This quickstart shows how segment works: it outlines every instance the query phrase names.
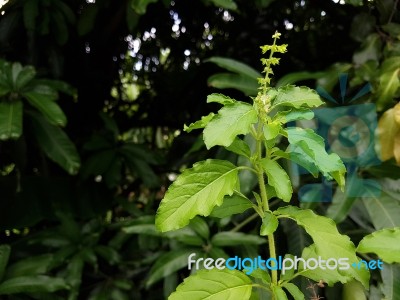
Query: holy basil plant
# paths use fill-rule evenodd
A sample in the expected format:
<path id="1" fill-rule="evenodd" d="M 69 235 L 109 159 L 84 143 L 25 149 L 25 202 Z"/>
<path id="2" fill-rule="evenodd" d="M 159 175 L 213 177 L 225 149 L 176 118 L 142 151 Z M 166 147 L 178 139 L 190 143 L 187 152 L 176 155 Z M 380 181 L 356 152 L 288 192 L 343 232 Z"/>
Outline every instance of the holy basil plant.
<path id="1" fill-rule="evenodd" d="M 261 46 L 263 54 L 269 52 L 269 58 L 261 58 L 264 69 L 265 77 L 259 79 L 259 91 L 252 104 L 236 100 L 220 94 L 208 95 L 207 102 L 219 103 L 222 107 L 216 114 L 212 113 L 185 127 L 186 132 L 196 129 L 203 129 L 203 137 L 206 147 L 222 146 L 228 150 L 247 159 L 251 163 L 244 165 L 236 165 L 226 160 L 210 159 L 195 163 L 192 168 L 186 169 L 169 188 L 158 209 L 155 222 L 158 230 L 163 232 L 175 230 L 185 227 L 197 215 L 208 216 L 222 208 L 224 216 L 240 213 L 252 207 L 262 220 L 259 235 L 267 237 L 270 257 L 273 261 L 270 270 L 253 272 L 248 275 L 245 271 L 222 269 L 200 270 L 190 276 L 170 295 L 169 299 L 255 299 L 257 289 L 264 289 L 269 291 L 274 299 L 287 299 L 287 292 L 295 299 L 305 299 L 304 295 L 296 285 L 291 282 L 295 277 L 302 276 L 318 282 L 322 281 L 330 286 L 337 282 L 345 283 L 357 281 L 368 289 L 369 273 L 365 268 L 307 268 L 303 266 L 289 272 L 278 274 L 277 257 L 274 234 L 282 219 L 292 219 L 312 237 L 313 244 L 303 249 L 301 259 L 334 260 L 344 258 L 351 263 L 360 261 L 356 255 L 356 249 L 349 237 L 339 233 L 333 220 L 316 214 L 311 210 L 289 205 L 293 192 L 291 182 L 287 173 L 279 162 L 285 160 L 289 160 L 301 166 L 315 176 L 320 173 L 329 180 L 335 180 L 340 187 L 344 187 L 346 170 L 338 155 L 326 152 L 323 139 L 312 130 L 287 126 L 290 121 L 313 118 L 312 109 L 323 104 L 316 92 L 309 88 L 289 85 L 277 88 L 270 87 L 272 66 L 279 64 L 279 58 L 273 57 L 277 53 L 285 53 L 287 45 L 277 45 L 280 34 L 275 32 L 273 45 Z M 247 198 L 240 190 L 239 173 L 243 171 L 251 171 L 258 177 L 258 190 L 253 192 L 254 200 Z M 289 204 L 281 205 L 277 210 L 271 211 L 269 200 L 272 195 Z M 287 149 L 279 148 L 283 139 L 287 139 Z M 254 139 L 256 147 L 251 147 L 250 139 Z M 229 197 L 235 194 L 239 197 Z"/>

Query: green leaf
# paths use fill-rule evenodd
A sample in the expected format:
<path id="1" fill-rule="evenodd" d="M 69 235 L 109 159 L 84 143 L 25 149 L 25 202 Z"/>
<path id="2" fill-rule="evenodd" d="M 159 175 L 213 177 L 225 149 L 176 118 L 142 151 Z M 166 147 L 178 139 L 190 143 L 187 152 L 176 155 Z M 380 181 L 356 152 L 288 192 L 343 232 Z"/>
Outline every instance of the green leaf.
<path id="1" fill-rule="evenodd" d="M 362 284 L 357 281 L 354 280 L 344 284 L 343 289 L 342 300 L 355 300 L 353 299 L 362 300 L 367 300 L 367 298 L 365 294 L 365 289 L 362 285 Z"/>
<path id="2" fill-rule="evenodd" d="M 65 132 L 58 127 L 50 124 L 41 116 L 34 112 L 30 112 L 29 114 L 31 118 L 34 132 L 39 145 L 48 157 L 59 165 L 70 174 L 76 174 L 80 166 L 80 157 L 74 145 L 65 133 Z"/>
<path id="3" fill-rule="evenodd" d="M 233 11 L 237 10 L 237 6 L 235 2 L 232 0 L 209 0 L 214 3 L 215 6 L 220 7 L 226 9 L 233 10 Z"/>
<path id="4" fill-rule="evenodd" d="M 272 123 L 264 124 L 263 129 L 263 133 L 266 140 L 271 140 L 277 137 L 279 133 L 282 128 L 281 124 L 278 122 L 270 122 Z"/>
<path id="5" fill-rule="evenodd" d="M 159 186 L 159 178 L 154 172 L 150 165 L 151 164 L 156 164 L 158 163 L 156 158 L 149 149 L 138 144 L 128 143 L 122 146 L 119 151 L 123 156 L 131 172 L 139 176 L 148 187 L 155 187 Z"/>
<path id="6" fill-rule="evenodd" d="M 100 245 L 96 245 L 94 248 L 95 252 L 100 256 L 107 262 L 111 265 L 115 265 L 119 263 L 121 261 L 121 257 L 119 253 L 113 248 L 109 246 Z"/>
<path id="7" fill-rule="evenodd" d="M 289 176 L 286 172 L 276 161 L 267 158 L 263 158 L 260 162 L 263 169 L 268 177 L 268 184 L 274 188 L 278 197 L 284 201 L 289 202 L 292 196 L 293 191 Z"/>
<path id="8" fill-rule="evenodd" d="M 31 31 L 31 32 L 35 30 L 36 26 L 36 18 L 38 17 L 39 13 L 39 1 L 37 0 L 31 0 L 29 1 L 25 1 L 23 7 L 23 17 L 24 25 L 28 32 Z"/>
<path id="9" fill-rule="evenodd" d="M 252 289 L 252 282 L 248 276 L 241 272 L 236 270 L 226 270 L 228 269 L 220 270 L 214 269 L 212 270 L 201 270 L 185 279 L 183 283 L 179 285 L 176 291 L 170 295 L 169 300 L 199 300 L 203 299 L 216 300 L 222 299 L 231 300 L 248 300 L 250 297 Z"/>
<path id="10" fill-rule="evenodd" d="M 264 238 L 260 237 L 256 235 L 246 234 L 239 232 L 219 232 L 212 237 L 211 241 L 212 245 L 220 247 L 223 246 L 235 246 L 243 244 L 256 245 L 260 245 L 265 243 L 268 241 Z"/>
<path id="11" fill-rule="evenodd" d="M 400 226 L 392 229 L 383 229 L 372 233 L 364 237 L 360 242 L 357 248 L 357 252 L 364 253 L 373 253 L 375 254 L 386 263 L 400 263 L 400 256 L 397 254 L 400 253 Z"/>
<path id="12" fill-rule="evenodd" d="M 378 97 L 377 106 L 377 110 L 381 110 L 394 102 L 395 95 L 398 90 L 400 86 L 400 81 L 399 77 L 400 71 L 400 67 L 390 72 L 383 73 L 379 78 L 379 86 L 376 93 Z"/>
<path id="13" fill-rule="evenodd" d="M 8 94 L 11 90 L 10 86 L 8 86 L 5 82 L 1 82 L 0 80 L 0 97 L 1 97 Z M 1 81 L 1 77 L 0 79 Z"/>
<path id="14" fill-rule="evenodd" d="M 145 235 L 160 236 L 161 234 L 156 228 L 154 224 L 137 224 L 135 225 L 131 225 L 122 228 L 123 231 L 128 234 L 140 234 Z"/>
<path id="15" fill-rule="evenodd" d="M 65 126 L 67 122 L 67 118 L 57 103 L 51 100 L 46 96 L 41 95 L 40 93 L 34 92 L 27 92 L 22 95 L 26 97 L 29 103 L 44 115 L 49 122 L 54 125 L 61 126 Z"/>
<path id="16" fill-rule="evenodd" d="M 299 81 L 314 79 L 320 78 L 323 74 L 324 76 L 325 72 L 310 72 L 304 71 L 302 72 L 293 72 L 286 75 L 280 78 L 275 85 L 277 88 L 293 84 Z"/>
<path id="17" fill-rule="evenodd" d="M 207 223 L 203 218 L 199 217 L 196 217 L 192 219 L 189 225 L 190 228 L 195 232 L 202 238 L 206 240 L 208 239 L 210 234 L 209 227 Z"/>
<path id="18" fill-rule="evenodd" d="M 260 230 L 260 235 L 265 236 L 269 235 L 275 232 L 278 226 L 278 220 L 276 216 L 269 211 L 267 211 L 266 210 L 265 215 L 262 220 L 262 224 Z"/>
<path id="19" fill-rule="evenodd" d="M 206 60 L 206 62 L 211 62 L 217 64 L 218 66 L 227 70 L 235 73 L 244 75 L 254 79 L 257 80 L 262 77 L 262 74 L 261 74 L 256 70 L 249 66 L 239 61 L 227 58 L 214 56 Z"/>
<path id="20" fill-rule="evenodd" d="M 360 195 L 368 194 L 369 190 L 368 182 L 364 179 L 360 180 L 357 175 L 349 175 L 347 180 L 345 192 L 337 189 L 333 197 L 332 202 L 327 211 L 327 216 L 332 219 L 337 223 L 339 223 L 345 220 L 354 203 L 357 198 L 354 197 L 354 195 Z"/>
<path id="21" fill-rule="evenodd" d="M 146 287 L 149 287 L 161 279 L 187 266 L 188 264 L 188 258 L 193 252 L 197 256 L 201 255 L 193 251 L 193 249 L 179 249 L 177 250 L 171 251 L 164 254 L 159 257 L 151 269 L 149 273 L 149 277 L 146 281 Z"/>
<path id="22" fill-rule="evenodd" d="M 348 236 L 342 235 L 338 232 L 336 225 L 333 220 L 325 217 L 316 215 L 312 210 L 305 210 L 290 206 L 277 209 L 274 213 L 280 217 L 285 217 L 294 220 L 298 225 L 302 226 L 305 230 L 313 239 L 315 247 L 315 254 L 322 257 L 323 259 L 336 258 L 348 258 L 350 264 L 358 261 L 355 252 L 355 247 Z M 359 281 L 367 288 L 369 283 L 369 272 L 364 269 L 356 269 L 350 268 L 346 270 L 334 270 L 345 277 L 346 281 L 341 281 L 342 283 L 350 281 L 353 278 Z M 325 270 L 326 273 L 331 270 Z"/>
<path id="23" fill-rule="evenodd" d="M 345 177 L 344 177 L 346 170 L 339 156 L 334 153 L 329 154 L 325 151 L 324 140 L 311 129 L 300 129 L 302 128 L 287 128 L 288 138 L 289 142 L 293 148 L 290 148 L 290 152 L 300 154 L 297 159 L 302 156 L 305 161 L 313 164 L 321 171 L 323 175 L 329 179 L 334 178 L 341 187 L 343 187 L 345 182 Z M 293 155 L 295 158 L 296 154 Z"/>
<path id="24" fill-rule="evenodd" d="M 302 263 L 298 268 L 300 274 L 305 277 L 311 279 L 315 281 L 323 280 L 328 286 L 332 286 L 338 282 L 344 283 L 352 281 L 353 279 L 344 274 L 340 270 L 336 269 L 329 270 L 327 269 L 317 268 L 313 270 L 309 269 L 305 270 Z M 311 246 L 304 248 L 301 257 L 306 260 L 311 259 L 319 259 L 319 255 L 316 252 L 316 248 L 314 243 Z M 340 255 L 336 255 L 335 258 L 338 259 Z"/>
<path id="25" fill-rule="evenodd" d="M 84 180 L 92 176 L 102 175 L 108 171 L 115 158 L 117 154 L 116 150 L 112 149 L 110 150 L 105 150 L 95 153 L 86 160 L 83 165 L 81 171 L 81 175 Z"/>
<path id="26" fill-rule="evenodd" d="M 21 70 L 17 76 L 15 84 L 16 88 L 18 91 L 25 87 L 31 80 L 35 77 L 36 73 L 35 69 L 31 66 L 26 66 Z"/>
<path id="27" fill-rule="evenodd" d="M 139 14 L 141 15 L 145 14 L 147 10 L 147 6 L 151 3 L 155 3 L 159 0 L 132 0 L 131 3 L 132 8 Z"/>
<path id="28" fill-rule="evenodd" d="M 251 154 L 251 152 L 250 148 L 247 144 L 246 142 L 245 142 L 241 139 L 236 137 L 230 145 L 231 146 L 226 147 L 227 150 L 237 154 L 240 155 L 250 158 Z"/>
<path id="29" fill-rule="evenodd" d="M 11 250 L 11 247 L 8 245 L 0 245 L 0 282 L 2 281 L 5 273 L 6 267 L 7 266 Z"/>
<path id="30" fill-rule="evenodd" d="M 272 285 L 272 292 L 274 296 L 274 300 L 288 300 L 287 296 L 284 290 L 280 286 Z"/>
<path id="31" fill-rule="evenodd" d="M 363 203 L 369 214 L 372 222 L 376 230 L 387 228 L 398 227 L 400 226 L 400 218 L 398 217 L 400 214 L 400 203 L 385 193 L 383 192 L 379 197 L 374 196 L 363 199 Z"/>
<path id="32" fill-rule="evenodd" d="M 250 96 L 254 96 L 257 94 L 258 84 L 257 80 L 247 76 L 239 74 L 227 73 L 220 73 L 212 75 L 208 79 L 208 85 L 209 85 L 215 88 L 222 89 L 229 88 L 236 89 L 242 92 L 246 95 Z"/>
<path id="33" fill-rule="evenodd" d="M 53 255 L 49 254 L 44 254 L 46 255 L 35 256 L 22 259 L 11 265 L 7 269 L 6 278 L 9 279 L 14 277 L 18 277 L 22 276 L 42 274 L 46 273 L 50 267 L 53 259 Z"/>
<path id="34" fill-rule="evenodd" d="M 384 264 L 383 269 L 382 271 L 381 269 L 382 284 L 382 288 L 381 289 L 387 300 L 388 299 L 399 299 L 400 295 L 400 281 L 398 280 L 400 277 L 400 266 L 397 264 Z"/>
<path id="35" fill-rule="evenodd" d="M 185 170 L 169 188 L 157 211 L 156 220 L 157 229 L 164 232 L 181 228 L 187 225 L 191 219 L 197 215 L 208 216 L 215 206 L 221 206 L 224 195 L 232 195 L 238 180 L 238 171 L 236 166 L 226 161 L 209 159 L 205 161 L 194 164 L 193 168 Z"/>
<path id="36" fill-rule="evenodd" d="M 273 120 L 282 123 L 287 123 L 292 121 L 301 120 L 310 120 L 314 118 L 314 113 L 309 109 L 295 109 L 297 110 L 282 111 L 278 112 L 273 118 Z"/>
<path id="37" fill-rule="evenodd" d="M 287 290 L 288 290 L 291 295 L 293 296 L 294 300 L 304 300 L 305 298 L 304 294 L 303 294 L 297 286 L 292 283 L 286 283 L 282 286 Z"/>
<path id="38" fill-rule="evenodd" d="M 289 85 L 277 89 L 277 94 L 272 103 L 272 107 L 280 106 L 284 106 L 297 108 L 306 107 L 317 107 L 324 104 L 319 95 L 313 90 L 307 87 L 300 87 Z"/>
<path id="39" fill-rule="evenodd" d="M 64 279 L 58 278 L 53 278 L 48 276 L 40 275 L 36 275 L 34 276 L 23 276 L 10 279 L 5 281 L 0 284 L 0 295 L 7 295 L 21 293 L 52 293 L 56 291 L 64 289 L 68 289 L 68 285 L 65 283 Z"/>
<path id="40" fill-rule="evenodd" d="M 77 96 L 77 92 L 75 88 L 74 88 L 69 84 L 63 81 L 48 79 L 35 79 L 34 82 L 36 85 L 33 90 L 47 95 L 53 99 L 57 99 L 57 92 L 54 91 L 59 91 L 65 94 L 75 97 Z"/>
<path id="41" fill-rule="evenodd" d="M 221 206 L 219 206 L 215 207 L 210 216 L 219 218 L 223 218 L 231 216 L 235 214 L 243 213 L 245 211 L 253 206 L 253 203 L 247 198 L 235 193 L 231 196 L 225 196 L 225 197 Z"/>
<path id="42" fill-rule="evenodd" d="M 22 133 L 22 119 L 23 105 L 21 101 L 15 101 L 13 102 L 0 102 L 0 140 L 15 139 L 19 138 Z"/>
<path id="43" fill-rule="evenodd" d="M 208 114 L 210 115 L 204 116 L 201 118 L 202 119 L 190 124 L 189 126 L 185 125 L 183 130 L 189 133 L 193 130 L 197 129 L 201 129 L 203 128 L 211 121 L 215 114 L 213 113 Z"/>
<path id="44" fill-rule="evenodd" d="M 214 93 L 207 96 L 207 103 L 218 103 L 224 105 L 231 104 L 235 104 L 237 101 L 229 97 L 222 94 Z"/>
<path id="45" fill-rule="evenodd" d="M 299 226 L 293 221 L 288 219 L 280 220 L 282 226 L 286 237 L 288 248 L 288 252 L 296 256 L 301 257 L 303 249 L 307 247 L 313 243 L 310 237 L 301 226 Z"/>
<path id="46" fill-rule="evenodd" d="M 356 52 L 353 56 L 353 60 L 356 65 L 361 65 L 365 63 L 370 60 L 373 60 L 378 61 L 382 51 L 381 52 L 382 43 L 381 38 L 378 34 L 374 33 L 375 34 L 370 34 L 364 41 L 361 47 L 360 51 Z"/>
<path id="47" fill-rule="evenodd" d="M 16 63 L 12 63 L 11 70 L 11 77 L 13 86 L 16 88 L 17 78 L 22 70 L 23 69 L 22 65 L 18 62 L 14 62 Z"/>

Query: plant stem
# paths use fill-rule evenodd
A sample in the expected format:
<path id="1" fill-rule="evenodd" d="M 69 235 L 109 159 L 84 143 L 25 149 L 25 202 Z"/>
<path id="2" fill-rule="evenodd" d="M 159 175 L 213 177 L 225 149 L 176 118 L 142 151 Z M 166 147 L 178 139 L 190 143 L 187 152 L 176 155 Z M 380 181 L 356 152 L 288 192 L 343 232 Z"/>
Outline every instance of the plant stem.
<path id="1" fill-rule="evenodd" d="M 258 133 L 257 138 L 257 157 L 258 163 L 257 167 L 258 173 L 257 172 L 259 187 L 264 211 L 270 211 L 269 207 L 268 198 L 265 186 L 264 171 L 260 164 L 263 155 L 262 150 L 262 124 L 260 123 L 257 129 Z M 268 235 L 268 242 L 270 258 L 276 259 L 276 249 L 275 244 L 274 237 L 273 233 Z M 277 270 L 271 270 L 271 278 L 273 284 L 277 285 L 278 281 L 278 277 Z"/>
<path id="2" fill-rule="evenodd" d="M 232 232 L 237 232 L 243 227 L 258 217 L 259 215 L 258 213 L 254 213 L 254 214 L 250 216 L 230 230 Z"/>

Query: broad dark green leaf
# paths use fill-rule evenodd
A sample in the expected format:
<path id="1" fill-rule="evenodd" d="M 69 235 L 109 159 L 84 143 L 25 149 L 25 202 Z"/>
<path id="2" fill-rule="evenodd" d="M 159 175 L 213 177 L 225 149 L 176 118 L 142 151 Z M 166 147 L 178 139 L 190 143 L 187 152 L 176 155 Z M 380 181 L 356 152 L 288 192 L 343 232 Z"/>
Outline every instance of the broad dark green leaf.
<path id="1" fill-rule="evenodd" d="M 22 259 L 11 265 L 7 269 L 6 278 L 8 279 L 16 277 L 31 275 L 41 274 L 45 274 L 51 266 L 53 258 L 53 255 L 49 254 L 44 254 L 46 255 L 35 256 Z"/>
<path id="2" fill-rule="evenodd" d="M 19 138 L 22 133 L 22 121 L 23 105 L 21 101 L 8 102 L 0 102 L 0 140 L 15 139 Z"/>
<path id="3" fill-rule="evenodd" d="M 222 247 L 223 246 L 235 246 L 243 244 L 256 245 L 260 245 L 266 243 L 267 241 L 266 239 L 256 235 L 246 234 L 239 232 L 221 232 L 216 234 L 212 237 L 211 242 L 214 246 Z"/>
<path id="4" fill-rule="evenodd" d="M 121 261 L 121 257 L 119 253 L 113 248 L 109 246 L 100 245 L 96 245 L 94 248 L 94 251 L 100 256 L 108 263 L 111 265 L 115 265 Z"/>
<path id="5" fill-rule="evenodd" d="M 250 297 L 252 289 L 252 282 L 248 276 L 241 272 L 236 270 L 228 270 L 226 269 L 222 270 L 214 269 L 212 270 L 201 270 L 185 279 L 183 283 L 179 285 L 176 291 L 170 295 L 169 300 L 199 300 L 203 299 L 216 300 L 222 299 L 227 300 L 248 300 Z"/>
<path id="6" fill-rule="evenodd" d="M 160 236 L 161 234 L 156 228 L 154 224 L 135 224 L 137 225 L 133 225 L 127 226 L 122 228 L 123 231 L 129 234 L 138 234 L 147 235 Z"/>
<path id="7" fill-rule="evenodd" d="M 35 77 L 36 73 L 35 69 L 31 66 L 26 66 L 21 70 L 17 76 L 15 84 L 15 86 L 18 91 L 25 87 L 31 80 Z"/>
<path id="8" fill-rule="evenodd" d="M 313 90 L 307 87 L 300 87 L 288 85 L 280 88 L 278 88 L 276 96 L 272 102 L 273 107 L 280 106 L 293 107 L 295 108 L 308 107 L 310 108 L 319 106 L 325 103 L 320 99 L 320 96 Z"/>
<path id="9" fill-rule="evenodd" d="M 274 212 L 277 216 L 289 218 L 295 221 L 298 225 L 303 227 L 313 240 L 315 247 L 315 253 L 324 259 L 335 258 L 348 258 L 350 263 L 358 261 L 355 250 L 355 247 L 348 236 L 342 235 L 338 232 L 336 225 L 333 220 L 316 214 L 311 210 L 305 210 L 291 206 L 280 208 Z M 341 282 L 347 282 L 354 278 L 362 283 L 367 289 L 369 284 L 369 272 L 364 269 L 356 269 L 350 268 L 347 270 L 335 270 L 335 272 L 339 272 L 346 280 Z"/>
<path id="10" fill-rule="evenodd" d="M 50 123 L 54 125 L 61 126 L 65 126 L 67 122 L 67 118 L 57 103 L 51 100 L 47 96 L 43 96 L 39 93 L 35 92 L 27 92 L 23 94 L 27 99 L 30 104 L 43 114 Z"/>
<path id="11" fill-rule="evenodd" d="M 77 90 L 69 84 L 63 81 L 50 79 L 35 79 L 34 82 L 35 84 L 34 91 L 39 91 L 37 87 L 41 87 L 40 90 L 41 93 L 44 93 L 44 88 L 48 87 L 47 88 L 47 93 L 49 96 L 53 96 L 53 100 L 57 98 L 57 92 L 54 99 L 54 91 L 59 91 L 68 95 L 75 97 L 77 96 Z"/>
<path id="12" fill-rule="evenodd" d="M 284 232 L 286 236 L 288 247 L 288 252 L 296 256 L 301 257 L 302 252 L 304 248 L 309 247 L 312 242 L 310 237 L 301 226 L 298 226 L 296 222 L 286 219 L 282 220 L 281 218 L 280 223 L 283 228 Z"/>
<path id="13" fill-rule="evenodd" d="M 69 288 L 65 281 L 61 278 L 53 278 L 48 276 L 40 275 L 36 275 L 34 276 L 23 276 L 10 279 L 5 281 L 0 284 L 0 295 L 7 295 L 21 293 L 51 293 L 60 290 Z"/>
<path id="14" fill-rule="evenodd" d="M 225 195 L 232 195 L 238 179 L 237 175 L 238 173 L 237 167 L 227 161 L 215 160 L 210 159 L 205 161 L 196 163 L 193 168 L 185 170 L 169 188 L 157 211 L 156 220 L 157 229 L 164 232 L 181 228 L 187 225 L 191 219 L 197 215 L 208 216 L 215 206 L 221 205 Z"/>
<path id="15" fill-rule="evenodd" d="M 80 165 L 80 157 L 74 145 L 62 129 L 56 126 L 49 124 L 43 117 L 36 113 L 31 112 L 29 115 L 31 116 L 32 123 L 35 136 L 40 146 L 49 158 L 58 164 L 70 174 L 75 174 L 78 172 Z"/>
<path id="16" fill-rule="evenodd" d="M 265 236 L 269 235 L 275 232 L 278 226 L 278 220 L 276 216 L 271 213 L 273 212 L 267 211 L 266 210 L 265 215 L 262 220 L 262 224 L 260 230 L 260 235 Z"/>
<path id="17" fill-rule="evenodd" d="M 398 217 L 400 214 L 400 203 L 382 191 L 382 194 L 378 197 L 375 196 L 363 199 L 362 201 L 370 216 L 372 222 L 376 230 L 387 228 L 400 227 L 400 218 Z"/>
<path id="18" fill-rule="evenodd" d="M 189 226 L 193 231 L 197 233 L 200 237 L 206 240 L 209 238 L 210 234 L 209 226 L 208 225 L 206 221 L 202 218 L 198 216 L 194 218 L 193 218 L 190 223 Z"/>
<path id="19" fill-rule="evenodd" d="M 364 253 L 374 253 L 382 260 L 387 263 L 400 263 L 400 256 L 398 255 L 400 252 L 400 227 L 389 229 L 383 229 L 372 233 L 364 237 L 360 242 L 357 248 L 357 252 Z"/>
<path id="20" fill-rule="evenodd" d="M 399 299 L 400 297 L 400 280 L 399 282 L 400 274 L 400 265 L 398 264 L 384 264 L 383 266 L 383 270 L 381 270 L 382 281 L 382 285 L 381 289 L 387 300 L 388 299 Z"/>
<path id="21" fill-rule="evenodd" d="M 367 199 L 375 198 L 381 194 L 382 187 L 375 180 L 369 179 L 360 179 L 357 174 L 352 174 L 347 177 L 347 181 L 344 193 L 341 190 L 337 189 L 333 197 L 332 202 L 327 211 L 326 216 L 333 219 L 337 224 L 345 220 L 354 205 L 355 201 L 361 201 L 360 197 L 364 197 Z"/>
<path id="22" fill-rule="evenodd" d="M 360 49 L 361 50 L 353 54 L 353 60 L 356 65 L 360 65 L 370 60 L 379 60 L 379 58 L 381 54 L 381 50 L 382 42 L 380 36 L 376 33 L 369 35 L 364 41 Z"/>
<path id="23" fill-rule="evenodd" d="M 253 203 L 247 198 L 246 198 L 236 193 L 231 196 L 225 196 L 225 197 L 221 206 L 218 206 L 214 208 L 211 214 L 212 217 L 222 218 L 232 216 L 232 215 L 242 213 L 253 206 Z"/>
<path id="24" fill-rule="evenodd" d="M 292 196 L 293 191 L 289 176 L 286 172 L 276 161 L 267 158 L 263 158 L 261 162 L 261 166 L 267 175 L 268 179 L 268 184 L 274 188 L 277 196 L 285 202 L 289 202 Z"/>
<path id="25" fill-rule="evenodd" d="M 82 278 L 82 273 L 84 265 L 84 261 L 80 253 L 79 253 L 72 257 L 67 266 L 67 271 L 66 269 L 67 274 L 65 279 L 68 284 L 71 288 L 69 296 L 68 300 L 69 299 L 77 299 L 77 298 L 79 294 L 79 289 L 81 284 Z"/>
<path id="26" fill-rule="evenodd" d="M 342 188 L 345 182 L 345 177 L 344 177 L 346 170 L 339 156 L 334 153 L 328 154 L 325 149 L 323 138 L 318 135 L 311 129 L 304 129 L 296 127 L 287 129 L 289 143 L 291 144 L 290 152 L 298 153 L 299 155 L 295 158 L 296 160 L 300 159 L 302 153 L 304 160 L 311 162 L 321 171 L 323 175 L 329 179 L 333 177 Z"/>
<path id="27" fill-rule="evenodd" d="M 220 73 L 212 75 L 208 79 L 208 85 L 209 85 L 215 88 L 222 89 L 229 88 L 236 89 L 242 92 L 246 95 L 250 96 L 254 96 L 257 94 L 258 84 L 257 80 L 247 76 L 241 74 L 225 73 Z"/>
<path id="28" fill-rule="evenodd" d="M 117 152 L 113 149 L 109 150 L 106 150 L 95 153 L 91 156 L 84 162 L 82 166 L 81 173 L 82 178 L 86 179 L 92 176 L 102 175 L 107 172 L 114 161 Z"/>
<path id="29" fill-rule="evenodd" d="M 286 75 L 280 78 L 275 85 L 277 88 L 293 84 L 300 81 L 320 78 L 323 74 L 326 74 L 323 72 L 311 72 L 303 71 L 301 72 L 293 72 Z"/>
<path id="30" fill-rule="evenodd" d="M 230 0 L 209 0 L 214 3 L 215 6 L 231 10 L 237 10 L 237 6 L 235 2 L 236 1 Z"/>
<path id="31" fill-rule="evenodd" d="M 217 64 L 220 67 L 232 72 L 239 74 L 245 75 L 256 80 L 262 77 L 262 74 L 261 74 L 256 70 L 249 66 L 239 61 L 228 58 L 215 56 L 210 58 L 205 61 L 210 62 Z"/>
<path id="32" fill-rule="evenodd" d="M 11 247 L 8 245 L 3 244 L 5 245 L 0 245 L 0 282 L 2 281 L 5 273 L 6 267 L 7 266 L 11 250 Z"/>
<path id="33" fill-rule="evenodd" d="M 149 276 L 146 282 L 146 286 L 149 287 L 161 279 L 187 266 L 188 264 L 188 257 L 194 252 L 198 258 L 200 254 L 193 251 L 193 249 L 187 249 L 183 248 L 168 252 L 160 256 L 155 263 L 149 272 Z"/>
<path id="34" fill-rule="evenodd" d="M 158 1 L 159 0 L 132 0 L 131 3 L 132 8 L 139 14 L 142 15 L 146 13 L 147 7 L 150 3 L 154 3 Z"/>

